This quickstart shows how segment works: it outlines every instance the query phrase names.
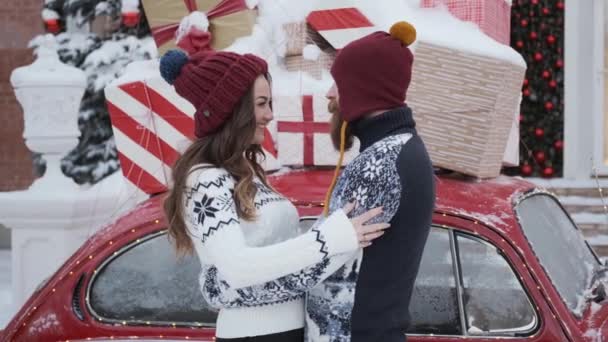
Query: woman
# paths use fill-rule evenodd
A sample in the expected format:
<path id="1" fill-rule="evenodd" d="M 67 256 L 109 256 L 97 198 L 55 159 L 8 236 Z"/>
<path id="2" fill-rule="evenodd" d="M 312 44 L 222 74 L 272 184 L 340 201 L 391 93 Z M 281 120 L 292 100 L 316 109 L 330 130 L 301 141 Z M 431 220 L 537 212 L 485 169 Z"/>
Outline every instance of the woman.
<path id="1" fill-rule="evenodd" d="M 216 330 L 218 341 L 302 341 L 304 321 L 304 292 L 334 272 L 336 268 L 328 267 L 330 258 L 346 262 L 358 248 L 369 246 L 372 240 L 382 235 L 388 225 L 384 223 L 365 225 L 368 221 L 382 212 L 377 208 L 351 220 L 346 215 L 352 208 L 352 204 L 330 216 L 306 233 L 298 236 L 299 217 L 294 206 L 269 186 L 258 160 L 264 155 L 259 144 L 263 142 L 265 126 L 273 119 L 268 69 L 265 61 L 254 55 L 207 51 L 188 56 L 178 50 L 171 50 L 161 60 L 161 74 L 177 91 L 195 107 L 195 134 L 197 138 L 174 165 L 173 184 L 164 206 L 170 224 L 169 233 L 180 253 L 196 252 L 202 264 L 201 287 L 204 296 L 210 304 L 220 309 Z"/>

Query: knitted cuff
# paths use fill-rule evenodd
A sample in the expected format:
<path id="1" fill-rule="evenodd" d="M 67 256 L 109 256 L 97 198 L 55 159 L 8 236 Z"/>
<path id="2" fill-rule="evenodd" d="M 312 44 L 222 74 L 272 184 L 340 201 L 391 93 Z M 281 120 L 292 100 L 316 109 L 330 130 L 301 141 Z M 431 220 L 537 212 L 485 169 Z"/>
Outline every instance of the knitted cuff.
<path id="1" fill-rule="evenodd" d="M 347 216 L 342 209 L 340 209 L 331 214 L 318 228 L 327 245 L 327 251 L 330 256 L 343 253 L 355 251 L 359 246 L 357 235 L 355 229 Z"/>

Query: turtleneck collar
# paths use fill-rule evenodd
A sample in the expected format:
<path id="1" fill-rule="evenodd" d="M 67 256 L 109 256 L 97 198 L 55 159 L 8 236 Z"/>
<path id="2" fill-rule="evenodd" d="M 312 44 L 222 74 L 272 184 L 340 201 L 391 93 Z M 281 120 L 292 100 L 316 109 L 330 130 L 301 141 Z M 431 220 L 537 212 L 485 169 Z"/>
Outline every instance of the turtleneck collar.
<path id="1" fill-rule="evenodd" d="M 370 146 L 382 139 L 388 136 L 406 133 L 416 134 L 415 125 L 411 109 L 407 106 L 403 106 L 383 113 L 373 117 L 365 118 L 358 120 L 353 123 L 353 132 L 360 142 L 360 152 L 362 152 Z"/>

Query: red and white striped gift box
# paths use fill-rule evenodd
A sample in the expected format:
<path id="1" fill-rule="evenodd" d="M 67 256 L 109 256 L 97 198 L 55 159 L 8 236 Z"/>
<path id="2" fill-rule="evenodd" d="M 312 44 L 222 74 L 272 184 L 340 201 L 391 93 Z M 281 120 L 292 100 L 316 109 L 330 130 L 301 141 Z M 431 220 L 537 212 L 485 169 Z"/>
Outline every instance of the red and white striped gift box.
<path id="1" fill-rule="evenodd" d="M 170 183 L 172 166 L 181 153 L 193 139 L 194 126 L 193 115 L 195 111 L 192 105 L 176 93 L 173 88 L 158 76 L 139 81 L 105 87 L 105 94 L 123 174 L 128 181 L 147 194 L 153 194 L 165 191 Z M 274 136 L 276 131 L 276 125 L 269 127 L 264 145 L 267 158 L 265 169 L 270 170 L 279 169 Z"/>
<path id="2" fill-rule="evenodd" d="M 472 22 L 478 25 L 483 32 L 497 41 L 504 44 L 509 45 L 510 41 L 511 7 L 510 3 L 505 0 L 421 0 L 421 7 L 425 8 L 434 7 L 443 5 L 457 18 L 464 21 Z"/>
<path id="3" fill-rule="evenodd" d="M 330 114 L 327 109 L 328 100 L 322 95 L 303 95 L 301 96 L 273 96 L 275 117 L 277 121 L 277 130 L 278 154 L 281 164 L 289 166 L 331 166 L 336 165 L 340 154 L 332 145 L 330 134 Z M 359 144 L 356 140 L 352 149 L 345 154 L 343 165 L 349 162 L 358 154 Z"/>
<path id="4" fill-rule="evenodd" d="M 306 19 L 311 28 L 318 32 L 334 49 L 339 50 L 352 41 L 360 38 L 377 30 L 373 23 L 362 13 L 357 8 L 351 7 L 345 7 L 341 8 L 335 8 L 319 10 L 310 12 Z"/>

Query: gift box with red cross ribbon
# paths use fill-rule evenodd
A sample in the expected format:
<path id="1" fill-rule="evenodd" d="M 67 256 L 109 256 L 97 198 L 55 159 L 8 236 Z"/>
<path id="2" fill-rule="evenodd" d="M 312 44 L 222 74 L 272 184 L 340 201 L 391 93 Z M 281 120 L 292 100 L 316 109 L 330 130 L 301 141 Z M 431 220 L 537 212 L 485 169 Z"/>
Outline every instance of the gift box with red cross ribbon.
<path id="1" fill-rule="evenodd" d="M 331 114 L 327 111 L 328 100 L 322 95 L 304 95 L 300 96 L 273 96 L 275 117 L 277 121 L 277 136 L 278 156 L 281 164 L 288 166 L 331 166 L 336 165 L 340 153 L 332 146 L 330 134 L 330 122 Z M 355 140 L 353 147 L 344 157 L 344 164 L 350 162 L 358 153 L 358 141 Z"/>
<path id="2" fill-rule="evenodd" d="M 420 6 L 424 8 L 443 6 L 447 8 L 452 15 L 461 20 L 471 22 L 477 24 L 482 31 L 492 38 L 501 43 L 509 45 L 510 41 L 511 2 L 507 0 L 421 0 Z"/>

